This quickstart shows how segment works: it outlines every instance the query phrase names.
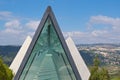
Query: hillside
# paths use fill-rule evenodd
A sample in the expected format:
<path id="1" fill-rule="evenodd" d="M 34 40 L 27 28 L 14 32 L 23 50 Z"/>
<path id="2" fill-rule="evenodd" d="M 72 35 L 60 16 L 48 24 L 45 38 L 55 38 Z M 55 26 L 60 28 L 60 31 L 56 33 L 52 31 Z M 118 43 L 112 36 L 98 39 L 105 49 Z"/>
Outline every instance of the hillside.
<path id="1" fill-rule="evenodd" d="M 120 80 L 120 44 L 92 44 L 86 45 L 86 44 L 84 45 L 77 45 L 78 49 L 79 50 L 81 55 L 88 66 L 91 66 L 93 62 L 94 56 L 97 55 L 98 55 L 99 58 L 101 63 L 101 66 L 107 69 L 110 75 L 111 80 Z"/>
<path id="2" fill-rule="evenodd" d="M 96 54 L 98 55 L 101 62 L 101 66 L 106 67 L 104 68 L 108 69 L 109 73 L 112 77 L 113 78 L 119 78 L 120 72 L 120 45 L 117 45 L 113 44 L 115 45 L 109 44 L 110 45 L 105 44 L 107 45 L 103 44 L 96 44 L 92 45 L 77 45 L 77 47 L 82 57 L 87 65 L 87 66 L 91 66 L 93 64 L 93 60 Z M 4 62 L 8 65 L 10 65 L 12 61 L 16 55 L 16 54 L 20 48 L 22 46 L 0 46 L 0 56 L 3 58 Z"/>
<path id="3" fill-rule="evenodd" d="M 6 64 L 9 65 L 10 65 L 12 61 L 16 55 L 19 50 L 21 46 L 0 46 L 0 55 L 3 59 Z M 83 50 L 80 51 L 81 55 L 85 61 L 87 65 L 92 65 L 93 61 L 94 55 L 87 52 Z"/>
<path id="4" fill-rule="evenodd" d="M 12 61 L 16 55 L 16 54 L 20 48 L 20 46 L 0 46 L 0 55 L 3 59 L 6 64 L 9 65 L 10 65 Z"/>

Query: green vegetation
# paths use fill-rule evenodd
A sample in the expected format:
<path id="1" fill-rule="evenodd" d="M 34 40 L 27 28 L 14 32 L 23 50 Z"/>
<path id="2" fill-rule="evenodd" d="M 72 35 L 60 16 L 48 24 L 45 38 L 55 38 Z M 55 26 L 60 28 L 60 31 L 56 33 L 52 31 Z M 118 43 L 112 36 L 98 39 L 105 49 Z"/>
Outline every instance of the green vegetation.
<path id="1" fill-rule="evenodd" d="M 112 78 L 111 80 L 120 80 L 120 77 L 114 77 L 116 78 Z"/>
<path id="2" fill-rule="evenodd" d="M 90 69 L 91 75 L 89 79 L 90 80 L 110 80 L 110 79 L 107 69 L 103 68 L 101 68 L 99 67 L 100 63 L 100 62 L 97 56 L 96 56 L 94 60 L 94 64 L 93 65 Z"/>
<path id="3" fill-rule="evenodd" d="M 118 67 L 119 69 L 116 70 L 118 71 L 114 71 L 117 73 L 114 73 L 110 74 L 111 78 L 111 80 L 120 80 L 120 72 L 120 67 Z M 113 71 L 111 68 L 111 73 Z M 113 69 L 114 69 L 114 68 L 113 67 Z"/>
<path id="4" fill-rule="evenodd" d="M 10 70 L 8 66 L 5 64 L 3 62 L 2 58 L 0 56 L 0 80 L 12 80 L 13 78 L 12 70 Z"/>
<path id="5" fill-rule="evenodd" d="M 104 67 L 104 69 L 107 69 L 109 73 L 110 79 L 111 80 L 120 80 L 120 65 L 111 64 L 113 65 L 109 64 L 105 64 L 108 62 L 105 62 L 105 60 L 110 61 L 112 60 L 109 59 L 110 57 L 118 60 L 119 59 L 120 59 L 120 58 L 116 58 L 114 57 L 116 56 L 120 56 L 116 54 L 118 54 L 119 53 L 120 55 L 120 51 L 118 53 L 118 51 L 112 55 L 110 55 L 108 59 L 108 56 L 107 59 L 103 58 L 103 56 L 99 56 L 101 55 L 99 54 L 98 53 L 99 57 L 100 62 L 101 60 L 100 65 L 101 67 L 102 65 L 102 68 L 98 67 L 99 71 L 100 70 Z M 20 48 L 20 46 L 0 46 L 0 54 L 2 58 L 4 63 L 8 65 L 10 65 L 16 54 Z M 94 65 L 95 59 L 93 63 L 93 60 L 95 57 L 96 53 L 94 51 L 90 51 L 83 49 L 84 50 L 80 50 L 80 52 L 82 57 L 85 61 L 88 66 L 93 66 L 91 67 L 90 67 L 90 71 L 91 69 Z M 119 45 L 118 47 L 120 47 Z M 82 48 L 84 48 L 83 46 Z M 1 77 L 1 73 L 0 75 Z"/>
<path id="6" fill-rule="evenodd" d="M 104 66 L 108 71 L 110 76 L 110 80 L 120 80 L 120 66 L 116 65 L 106 65 L 108 66 Z"/>
<path id="7" fill-rule="evenodd" d="M 111 55 L 111 53 L 107 53 L 110 55 L 106 57 L 106 58 L 100 54 L 97 55 L 99 55 L 100 65 L 102 68 L 99 67 L 99 71 L 100 70 L 103 68 L 107 70 L 110 77 L 110 80 L 120 80 L 120 65 L 119 65 L 113 63 L 116 63 L 116 61 L 112 61 L 112 59 L 118 60 L 120 58 L 114 57 L 117 56 L 119 57 L 118 53 L 115 53 Z M 81 55 L 85 62 L 86 62 L 87 66 L 89 66 L 89 67 L 91 71 L 91 67 L 92 68 L 94 64 L 93 65 L 94 61 L 92 60 L 94 60 L 96 53 L 94 52 L 95 53 L 91 53 L 91 51 L 85 50 L 80 50 Z M 107 61 L 109 62 L 106 62 Z M 111 64 L 112 63 L 114 64 Z"/>

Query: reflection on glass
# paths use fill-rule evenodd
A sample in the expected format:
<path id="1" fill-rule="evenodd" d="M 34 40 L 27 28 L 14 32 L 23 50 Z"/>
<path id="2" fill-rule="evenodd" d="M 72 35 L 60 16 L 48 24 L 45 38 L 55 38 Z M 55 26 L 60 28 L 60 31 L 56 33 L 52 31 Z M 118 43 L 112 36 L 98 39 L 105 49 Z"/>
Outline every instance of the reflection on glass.
<path id="1" fill-rule="evenodd" d="M 76 79 L 70 64 L 69 63 L 68 58 L 67 60 L 66 54 L 59 39 L 55 29 L 54 30 L 54 25 L 52 23 L 50 18 L 48 18 L 38 38 L 38 40 L 37 40 L 33 50 L 32 51 L 30 56 L 27 62 L 21 75 L 19 80 L 76 80 Z"/>

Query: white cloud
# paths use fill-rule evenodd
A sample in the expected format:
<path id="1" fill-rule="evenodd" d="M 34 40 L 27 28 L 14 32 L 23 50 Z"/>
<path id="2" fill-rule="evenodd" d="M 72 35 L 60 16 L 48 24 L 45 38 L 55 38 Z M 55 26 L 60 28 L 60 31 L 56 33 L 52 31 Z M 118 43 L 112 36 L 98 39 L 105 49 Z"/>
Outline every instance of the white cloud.
<path id="1" fill-rule="evenodd" d="M 9 21 L 5 23 L 5 27 L 9 28 L 13 28 L 11 27 L 16 28 L 20 27 L 20 23 L 19 20 L 13 20 Z"/>
<path id="2" fill-rule="evenodd" d="M 89 30 L 85 32 L 78 31 L 64 32 L 63 33 L 65 37 L 71 36 L 75 42 L 76 43 L 105 43 L 105 42 L 109 43 L 116 42 L 114 43 L 120 42 L 120 36 L 119 38 L 120 32 L 120 18 L 114 18 L 106 16 L 99 15 L 97 16 L 91 16 L 89 21 L 88 22 L 89 27 L 90 25 L 90 29 L 92 26 L 92 30 Z M 28 35 L 33 36 L 37 27 L 38 27 L 40 20 L 36 20 L 32 19 L 24 20 L 22 17 L 22 20 L 18 19 L 15 15 L 14 17 L 11 12 L 0 12 L 0 20 L 4 20 L 2 19 L 6 18 L 6 20 L 4 25 L 5 29 L 0 31 L 0 44 L 22 44 L 22 43 Z M 100 29 L 96 29 L 96 24 L 99 25 L 108 25 L 109 29 L 103 29 L 105 28 Z M 12 20 L 11 18 L 12 16 Z"/>
<path id="3" fill-rule="evenodd" d="M 26 34 L 30 36 L 33 37 L 35 33 L 35 31 L 31 32 L 29 32 Z"/>
<path id="4" fill-rule="evenodd" d="M 7 11 L 1 11 L 0 13 L 0 17 L 1 16 L 9 17 L 11 14 L 11 12 Z"/>
<path id="5" fill-rule="evenodd" d="M 120 35 L 119 37 L 120 33 L 116 33 L 118 34 L 111 32 L 106 31 L 102 30 L 104 31 L 100 30 L 93 30 L 95 31 L 87 32 L 79 32 L 81 31 L 77 32 L 79 31 L 75 32 L 77 31 L 71 32 L 63 32 L 63 33 L 65 36 L 66 38 L 66 35 L 70 35 L 68 36 L 72 37 L 75 42 L 75 43 L 79 44 L 94 43 L 120 43 Z M 74 33 L 81 33 L 76 35 L 77 34 Z"/>
<path id="6" fill-rule="evenodd" d="M 0 20 L 10 20 L 13 16 L 12 17 L 12 12 L 6 11 L 0 11 Z"/>
<path id="7" fill-rule="evenodd" d="M 108 33 L 107 31 L 103 30 L 95 30 L 90 33 L 95 37 L 103 36 Z"/>
<path id="8" fill-rule="evenodd" d="M 120 18 L 116 18 L 105 16 L 100 15 L 96 16 L 91 16 L 89 22 L 88 23 L 88 27 L 92 27 L 93 25 L 98 24 L 99 25 L 100 24 L 107 25 L 111 27 L 112 27 L 113 30 L 120 30 Z"/>
<path id="9" fill-rule="evenodd" d="M 36 30 L 38 26 L 40 21 L 38 20 L 34 21 L 33 19 L 32 21 L 30 21 L 27 23 L 26 24 L 27 27 L 31 29 Z"/>
<path id="10" fill-rule="evenodd" d="M 41 20 L 36 20 L 29 18 L 25 17 L 15 16 L 14 15 L 12 12 L 6 11 L 0 11 L 0 21 L 1 21 L 5 22 L 0 25 L 2 27 L 0 31 L 0 45 L 14 45 L 19 44 L 21 45 L 22 43 L 29 34 L 31 37 L 34 35 L 36 28 L 37 28 L 40 21 Z"/>
<path id="11" fill-rule="evenodd" d="M 0 31 L 0 45 L 21 45 L 25 39 L 28 35 L 33 36 L 35 31 L 35 29 L 38 25 L 38 23 L 39 21 L 32 19 L 21 18 L 17 16 L 12 16 L 14 15 L 10 12 L 6 11 L 2 12 L 0 12 L 0 20 L 5 22 L 3 24 L 5 25 L 2 25 L 3 29 L 1 30 Z M 32 31 L 30 30 L 31 28 L 32 30 Z"/>
<path id="12" fill-rule="evenodd" d="M 74 31 L 70 32 L 63 32 L 65 38 L 66 37 L 70 37 L 68 36 L 73 37 L 80 37 L 84 35 L 85 35 L 85 33 L 78 31 Z"/>
<path id="13" fill-rule="evenodd" d="M 91 16 L 88 22 L 87 22 L 88 32 L 84 32 L 84 35 L 83 36 L 79 38 L 77 36 L 73 36 L 78 40 L 74 40 L 77 41 L 81 43 L 81 42 L 84 43 L 120 43 L 120 36 L 119 38 L 120 32 L 120 18 L 115 18 L 107 16 L 97 15 L 99 16 Z"/>
<path id="14" fill-rule="evenodd" d="M 14 20 L 7 20 L 5 24 L 4 25 L 5 28 L 4 29 L 0 31 L 0 45 L 7 45 L 5 44 L 10 45 L 21 45 L 25 39 L 28 35 L 32 37 L 33 36 L 35 32 L 35 28 L 33 28 L 33 26 L 36 27 L 38 26 L 38 22 L 36 20 L 32 20 L 32 23 L 31 20 L 29 20 L 23 23 L 16 19 Z M 33 31 L 30 30 L 31 28 L 32 30 Z M 27 23 L 27 27 L 26 25 Z"/>
<path id="15" fill-rule="evenodd" d="M 4 33 L 15 34 L 13 35 L 19 34 L 23 31 L 19 30 L 13 29 L 10 28 L 8 28 L 3 31 Z"/>
<path id="16" fill-rule="evenodd" d="M 73 31 L 71 32 L 63 32 L 63 34 L 65 38 L 70 37 L 72 37 L 75 42 L 75 43 L 79 44 L 77 43 L 88 43 L 92 35 L 90 33 L 86 32 L 77 31 Z"/>
<path id="17" fill-rule="evenodd" d="M 97 16 L 92 16 L 90 19 L 90 23 L 91 23 L 95 24 L 93 23 L 99 24 L 97 23 L 102 24 L 100 23 L 105 24 L 110 24 L 115 20 L 113 18 L 106 16 L 99 15 Z"/>

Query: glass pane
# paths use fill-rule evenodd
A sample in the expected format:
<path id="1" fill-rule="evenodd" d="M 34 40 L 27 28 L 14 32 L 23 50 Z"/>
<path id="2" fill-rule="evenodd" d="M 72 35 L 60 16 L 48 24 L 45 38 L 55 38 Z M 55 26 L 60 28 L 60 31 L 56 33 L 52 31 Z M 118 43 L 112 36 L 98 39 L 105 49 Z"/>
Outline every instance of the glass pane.
<path id="1" fill-rule="evenodd" d="M 65 52 L 60 41 L 55 29 L 54 30 L 54 26 L 51 21 L 50 18 L 48 18 L 38 38 L 38 40 L 37 40 L 33 50 L 27 62 L 21 75 L 19 80 L 76 80 L 75 76 L 71 67 L 71 65 L 70 65 Z"/>

